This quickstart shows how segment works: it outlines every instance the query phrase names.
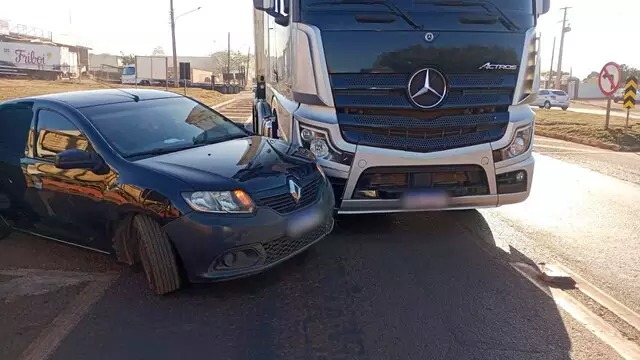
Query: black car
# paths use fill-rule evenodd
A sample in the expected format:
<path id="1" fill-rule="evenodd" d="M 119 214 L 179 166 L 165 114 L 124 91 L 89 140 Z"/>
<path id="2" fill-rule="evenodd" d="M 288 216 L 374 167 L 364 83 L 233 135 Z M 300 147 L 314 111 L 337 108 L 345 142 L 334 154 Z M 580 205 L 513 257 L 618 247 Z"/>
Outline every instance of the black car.
<path id="1" fill-rule="evenodd" d="M 330 185 L 309 151 L 282 141 L 254 136 L 210 108 L 192 99 L 169 92 L 137 89 L 125 90 L 112 89 L 58 94 L 14 100 L 0 104 L 0 228 L 25 231 L 55 240 L 115 255 L 119 261 L 131 264 L 141 261 L 152 289 L 160 295 L 179 289 L 184 277 L 193 283 L 235 278 L 262 271 L 303 251 L 329 233 L 333 226 L 334 196 Z"/>

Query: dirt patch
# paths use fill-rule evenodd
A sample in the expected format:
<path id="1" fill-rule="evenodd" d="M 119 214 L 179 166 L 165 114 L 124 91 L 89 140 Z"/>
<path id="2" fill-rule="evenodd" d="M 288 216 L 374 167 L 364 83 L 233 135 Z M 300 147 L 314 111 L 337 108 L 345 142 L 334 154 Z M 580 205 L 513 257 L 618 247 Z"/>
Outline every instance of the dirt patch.
<path id="1" fill-rule="evenodd" d="M 96 82 L 92 80 L 83 80 L 80 82 L 73 82 L 64 80 L 56 81 L 27 80 L 21 79 L 0 79 L 0 102 L 16 98 L 49 94 L 73 91 L 105 89 L 110 87 L 131 88 L 131 85 L 126 86 L 114 85 L 113 84 L 107 85 Z M 222 94 L 216 91 L 192 88 L 187 88 L 187 95 L 207 105 L 212 106 L 230 99 L 234 96 Z M 169 88 L 170 91 L 184 95 L 184 89 L 180 88 Z M 165 90 L 165 87 L 139 87 L 149 89 Z"/>
<path id="2" fill-rule="evenodd" d="M 625 118 L 611 116 L 609 129 L 604 130 L 605 117 L 600 115 L 577 113 L 566 111 L 558 111 L 536 110 L 536 129 L 541 135 L 562 138 L 569 141 L 580 142 L 590 145 L 597 146 L 600 144 L 607 145 L 613 150 L 624 150 L 624 148 L 629 148 L 629 150 L 640 147 L 640 120 L 634 119 L 630 119 L 629 123 L 630 127 L 625 129 Z"/>

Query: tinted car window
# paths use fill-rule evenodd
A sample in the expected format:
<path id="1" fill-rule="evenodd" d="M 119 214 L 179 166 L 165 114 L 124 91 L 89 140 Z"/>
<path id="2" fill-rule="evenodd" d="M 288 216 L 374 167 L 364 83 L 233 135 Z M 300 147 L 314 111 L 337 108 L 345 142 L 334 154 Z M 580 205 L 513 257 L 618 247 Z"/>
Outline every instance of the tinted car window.
<path id="1" fill-rule="evenodd" d="M 53 158 L 58 153 L 70 149 L 75 149 L 88 150 L 88 142 L 86 138 L 67 118 L 56 112 L 48 110 L 42 110 L 38 112 L 37 131 L 36 156 L 43 158 Z"/>
<path id="2" fill-rule="evenodd" d="M 553 94 L 561 96 L 566 96 L 567 94 L 563 91 L 553 91 Z"/>
<path id="3" fill-rule="evenodd" d="M 14 154 L 24 153 L 28 138 L 33 116 L 32 103 L 19 103 L 17 104 L 8 104 L 0 107 L 0 145 L 1 151 L 7 151 Z"/>
<path id="4" fill-rule="evenodd" d="M 151 151 L 175 150 L 228 140 L 233 138 L 244 137 L 248 135 L 245 131 L 214 111 L 188 98 L 182 97 L 172 97 L 160 99 L 97 106 L 81 109 L 107 141 L 124 156 L 131 156 L 142 155 Z"/>
<path id="5" fill-rule="evenodd" d="M 542 90 L 538 93 L 541 95 L 548 95 L 549 93 L 549 92 L 545 90 Z"/>

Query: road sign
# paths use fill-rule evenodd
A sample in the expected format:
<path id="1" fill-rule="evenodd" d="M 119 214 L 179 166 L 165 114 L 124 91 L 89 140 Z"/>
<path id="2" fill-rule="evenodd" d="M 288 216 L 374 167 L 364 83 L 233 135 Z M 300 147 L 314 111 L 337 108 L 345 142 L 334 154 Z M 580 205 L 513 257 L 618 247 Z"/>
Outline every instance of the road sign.
<path id="1" fill-rule="evenodd" d="M 627 80 L 625 88 L 625 93 L 623 103 L 625 108 L 630 109 L 635 107 L 637 90 L 638 88 L 638 79 L 634 76 L 630 76 Z"/>
<path id="2" fill-rule="evenodd" d="M 610 97 L 613 95 L 620 85 L 621 81 L 621 72 L 620 67 L 617 63 L 613 62 L 608 62 L 602 69 L 599 75 L 598 84 L 601 91 L 605 96 Z"/>

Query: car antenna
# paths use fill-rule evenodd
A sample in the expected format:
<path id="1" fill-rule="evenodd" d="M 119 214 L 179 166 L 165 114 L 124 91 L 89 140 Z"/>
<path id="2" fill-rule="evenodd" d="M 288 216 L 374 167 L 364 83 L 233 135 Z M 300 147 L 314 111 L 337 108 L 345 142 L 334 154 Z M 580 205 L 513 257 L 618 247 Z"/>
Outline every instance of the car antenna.
<path id="1" fill-rule="evenodd" d="M 135 102 L 139 102 L 140 99 L 138 95 L 133 94 L 122 89 L 112 85 L 105 82 L 103 82 L 94 78 L 90 80 L 92 80 L 99 84 L 103 85 L 112 89 L 114 89 L 124 93 L 132 97 L 132 98 Z"/>

